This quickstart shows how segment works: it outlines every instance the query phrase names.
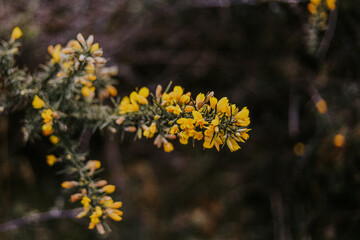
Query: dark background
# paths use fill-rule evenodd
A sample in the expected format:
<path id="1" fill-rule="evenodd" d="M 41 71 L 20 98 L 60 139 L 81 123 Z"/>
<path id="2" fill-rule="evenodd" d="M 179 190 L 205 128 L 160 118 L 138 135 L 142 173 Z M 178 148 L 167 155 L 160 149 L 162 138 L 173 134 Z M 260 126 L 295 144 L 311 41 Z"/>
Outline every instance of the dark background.
<path id="1" fill-rule="evenodd" d="M 307 10 L 307 1 L 197 0 L 192 1 L 158 0 L 133 0 L 129 1 L 101 0 L 92 1 L 0 0 L 0 39 L 8 39 L 13 27 L 20 26 L 24 33 L 19 63 L 34 73 L 47 58 L 47 45 L 59 43 L 64 44 L 79 32 L 87 36 L 93 33 L 110 64 L 119 66 L 118 89 L 121 96 L 127 95 L 136 87 L 147 86 L 154 91 L 157 84 L 166 85 L 171 81 L 194 93 L 213 91 L 218 98 L 226 96 L 240 107 L 246 106 L 250 109 L 251 127 L 250 138 L 238 152 L 230 153 L 225 147 L 220 153 L 215 150 L 203 150 L 200 144 L 194 147 L 175 143 L 173 153 L 166 153 L 156 148 L 149 139 L 133 142 L 131 133 L 121 144 L 118 136 L 112 138 L 106 133 L 97 133 L 91 138 L 90 158 L 101 160 L 106 170 L 100 176 L 117 185 L 115 198 L 124 201 L 124 221 L 110 223 L 113 231 L 109 239 L 239 239 L 252 240 L 263 239 L 298 240 L 332 239 L 351 240 L 360 238 L 360 84 L 359 80 L 360 62 L 360 1 L 342 0 L 333 15 L 337 14 L 336 24 L 329 24 L 329 31 L 334 30 L 334 35 L 326 38 L 330 47 L 317 56 L 316 52 L 325 32 L 320 32 L 316 40 Z M 22 143 L 20 131 L 22 112 L 0 117 L 0 224 L 16 218 L 56 207 L 74 208 L 81 205 L 68 203 L 69 195 L 59 187 L 65 176 L 56 174 L 62 167 L 56 166 L 51 168 L 46 165 L 45 157 L 51 146 L 44 138 L 32 143 Z M 93 231 L 87 230 L 87 220 L 62 219 L 38 223 L 0 234 L 0 239 L 103 239 Z M 321 97 L 327 102 L 328 112 L 320 115 L 314 106 Z M 342 147 L 333 146 L 333 138 L 340 132 L 347 139 Z M 305 152 L 298 157 L 294 152 L 294 145 L 300 142 L 305 145 Z"/>

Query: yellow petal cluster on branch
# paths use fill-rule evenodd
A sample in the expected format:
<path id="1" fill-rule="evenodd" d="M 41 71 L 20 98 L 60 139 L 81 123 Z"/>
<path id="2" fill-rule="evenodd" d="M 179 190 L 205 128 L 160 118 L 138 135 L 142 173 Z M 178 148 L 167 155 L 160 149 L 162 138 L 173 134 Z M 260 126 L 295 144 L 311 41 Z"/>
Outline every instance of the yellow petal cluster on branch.
<path id="1" fill-rule="evenodd" d="M 147 138 L 152 138 L 157 134 L 154 143 L 157 147 L 164 146 L 164 151 L 169 152 L 173 150 L 173 145 L 167 140 L 178 138 L 181 144 L 188 144 L 190 139 L 201 141 L 204 148 L 211 148 L 215 146 L 218 151 L 226 144 L 231 152 L 240 149 L 239 142 L 245 142 L 249 137 L 247 128 L 250 123 L 249 110 L 245 107 L 239 110 L 237 106 L 229 103 L 228 98 L 224 97 L 219 100 L 213 96 L 213 92 L 206 95 L 202 93 L 198 94 L 195 99 L 191 99 L 191 92 L 184 93 L 183 87 L 175 86 L 172 91 L 161 93 L 162 87 L 158 87 L 156 93 L 156 99 L 153 99 L 153 105 L 148 102 L 149 90 L 144 87 L 138 92 L 132 92 L 129 97 L 124 97 L 120 103 L 119 108 L 119 119 L 122 119 L 120 127 L 126 130 L 132 128 L 134 133 L 143 131 L 143 135 Z M 142 138 L 140 134 L 137 138 Z M 138 126 L 142 126 L 140 130 Z"/>

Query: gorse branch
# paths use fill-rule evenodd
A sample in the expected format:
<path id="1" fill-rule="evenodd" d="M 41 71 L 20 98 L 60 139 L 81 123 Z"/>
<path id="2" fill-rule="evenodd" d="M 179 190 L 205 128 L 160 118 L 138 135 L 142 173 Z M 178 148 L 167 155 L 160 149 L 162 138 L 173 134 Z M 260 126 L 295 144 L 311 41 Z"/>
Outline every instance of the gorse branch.
<path id="1" fill-rule="evenodd" d="M 107 128 L 112 132 L 134 132 L 137 139 L 146 138 L 154 138 L 154 144 L 166 152 L 172 152 L 174 147 L 170 140 L 178 139 L 183 144 L 199 141 L 205 149 L 215 147 L 218 151 L 226 145 L 232 152 L 240 149 L 239 142 L 245 142 L 249 137 L 248 133 L 250 121 L 248 108 L 244 107 L 240 110 L 235 104 L 230 104 L 228 99 L 224 97 L 218 100 L 212 92 L 206 94 L 200 93 L 193 98 L 191 93 L 178 86 L 171 88 L 170 83 L 164 92 L 159 84 L 154 93 L 150 93 L 149 88 L 143 87 L 122 98 L 119 104 L 112 98 L 112 104 L 105 104 L 104 100 L 118 95 L 112 77 L 117 74 L 117 67 L 106 67 L 106 61 L 102 56 L 103 52 L 98 43 L 94 43 L 94 36 L 89 36 L 86 40 L 81 34 L 77 34 L 77 39 L 69 41 L 64 48 L 60 44 L 47 48 L 51 58 L 39 73 L 31 75 L 15 67 L 14 55 L 18 52 L 19 43 L 15 41 L 23 35 L 19 28 L 15 28 L 8 42 L 3 42 L 0 50 L 1 82 L 0 89 L 1 111 L 10 111 L 21 107 L 26 109 L 25 124 L 23 131 L 25 140 L 44 135 L 55 147 L 54 152 L 45 158 L 50 166 L 61 161 L 65 166 L 65 170 L 74 180 L 62 182 L 62 187 L 71 193 L 71 202 L 81 201 L 84 210 L 76 217 L 89 217 L 89 229 L 96 228 L 99 233 L 104 233 L 108 229 L 105 220 L 109 218 L 121 222 L 123 213 L 120 209 L 123 202 L 113 200 L 110 195 L 115 191 L 115 186 L 94 177 L 101 167 L 101 161 L 87 159 L 87 155 L 81 148 L 81 136 L 85 129 L 93 132 L 99 129 Z"/>

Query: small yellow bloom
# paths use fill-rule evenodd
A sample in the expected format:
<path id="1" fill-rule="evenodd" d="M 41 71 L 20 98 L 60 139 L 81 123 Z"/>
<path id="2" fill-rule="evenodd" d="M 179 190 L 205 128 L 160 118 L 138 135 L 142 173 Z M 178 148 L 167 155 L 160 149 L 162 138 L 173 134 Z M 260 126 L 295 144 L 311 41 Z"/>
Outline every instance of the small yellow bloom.
<path id="1" fill-rule="evenodd" d="M 119 202 L 114 202 L 111 206 L 111 208 L 118 209 L 116 208 L 121 208 L 123 204 L 122 202 L 118 201 Z"/>
<path id="2" fill-rule="evenodd" d="M 46 136 L 51 135 L 54 131 L 52 127 L 51 123 L 46 123 L 42 125 L 42 132 L 44 136 Z"/>
<path id="3" fill-rule="evenodd" d="M 184 111 L 187 112 L 191 112 L 195 110 L 196 109 L 192 106 L 189 106 L 189 105 L 185 107 Z"/>
<path id="4" fill-rule="evenodd" d="M 57 44 L 54 48 L 51 44 L 48 48 L 48 51 L 49 53 L 52 57 L 54 62 L 58 63 L 60 62 L 61 52 L 61 45 L 59 44 Z"/>
<path id="5" fill-rule="evenodd" d="M 95 170 L 100 168 L 101 166 L 101 162 L 97 160 L 89 160 L 86 164 L 85 168 L 88 169 L 92 170 L 90 171 L 95 171 Z"/>
<path id="6" fill-rule="evenodd" d="M 319 113 L 322 114 L 326 113 L 327 111 L 327 104 L 325 100 L 324 99 L 320 99 L 316 104 L 316 107 Z"/>
<path id="7" fill-rule="evenodd" d="M 83 204 L 84 208 L 89 207 L 91 200 L 89 197 L 85 196 L 84 196 L 81 201 L 81 204 Z"/>
<path id="8" fill-rule="evenodd" d="M 175 105 L 177 106 L 170 106 L 166 107 L 167 112 L 172 113 L 176 114 L 174 115 L 179 115 L 182 111 L 179 105 Z"/>
<path id="9" fill-rule="evenodd" d="M 49 139 L 51 143 L 56 144 L 59 142 L 59 138 L 57 136 L 53 135 L 51 135 Z"/>
<path id="10" fill-rule="evenodd" d="M 208 123 L 198 111 L 193 111 L 192 114 L 194 118 L 195 124 L 196 122 L 195 126 L 198 126 L 203 127 L 203 125 Z"/>
<path id="11" fill-rule="evenodd" d="M 196 98 L 196 106 L 197 108 L 201 107 L 203 103 L 205 100 L 205 95 L 203 93 L 199 93 Z"/>
<path id="12" fill-rule="evenodd" d="M 115 87 L 111 85 L 107 85 L 106 88 L 108 92 L 109 92 L 111 96 L 117 96 L 118 93 L 116 88 Z"/>
<path id="13" fill-rule="evenodd" d="M 227 97 L 225 97 L 221 98 L 218 102 L 217 107 L 217 111 L 224 113 L 228 111 L 229 105 L 229 99 L 228 101 Z"/>
<path id="14" fill-rule="evenodd" d="M 93 44 L 90 48 L 90 52 L 92 53 L 96 52 L 99 48 L 99 44 L 97 43 Z"/>
<path id="15" fill-rule="evenodd" d="M 156 127 L 156 123 L 152 123 L 150 127 L 148 127 L 144 126 L 144 130 L 143 135 L 147 138 L 152 138 L 156 132 L 157 128 Z"/>
<path id="16" fill-rule="evenodd" d="M 340 134 L 335 135 L 333 139 L 333 142 L 334 146 L 339 147 L 343 147 L 345 142 L 345 136 L 343 134 L 339 133 Z"/>
<path id="17" fill-rule="evenodd" d="M 174 124 L 176 125 L 172 126 L 169 132 L 169 134 L 173 135 L 179 132 L 179 130 L 178 125 Z"/>
<path id="18" fill-rule="evenodd" d="M 311 3 L 317 6 L 318 5 L 320 4 L 321 0 L 310 0 Z"/>
<path id="19" fill-rule="evenodd" d="M 236 141 L 232 138 L 228 137 L 226 141 L 226 143 L 229 148 L 231 152 L 238 151 L 236 150 L 240 149 L 240 147 Z"/>
<path id="20" fill-rule="evenodd" d="M 53 111 L 50 109 L 44 109 L 42 113 L 41 114 L 42 119 L 43 117 L 44 123 L 50 122 L 53 118 Z"/>
<path id="21" fill-rule="evenodd" d="M 312 15 L 316 14 L 317 10 L 317 6 L 312 3 L 309 3 L 307 6 L 308 10 Z"/>
<path id="22" fill-rule="evenodd" d="M 242 110 L 235 115 L 235 119 L 237 120 L 237 125 L 242 126 L 248 126 L 250 124 L 249 111 L 245 106 Z"/>
<path id="23" fill-rule="evenodd" d="M 40 109 L 44 107 L 45 106 L 45 102 L 37 95 L 35 95 L 33 101 L 32 100 L 32 105 L 34 109 Z"/>
<path id="24" fill-rule="evenodd" d="M 74 181 L 66 181 L 62 183 L 61 186 L 66 189 L 71 188 L 78 185 L 78 183 Z"/>
<path id="25" fill-rule="evenodd" d="M 149 92 L 150 93 L 148 88 L 147 87 L 143 87 L 139 90 L 138 94 L 146 98 L 149 96 Z"/>
<path id="26" fill-rule="evenodd" d="M 190 100 L 190 96 L 185 94 L 181 96 L 179 100 L 179 103 L 183 105 L 189 102 Z"/>
<path id="27" fill-rule="evenodd" d="M 85 97 L 91 97 L 95 91 L 95 87 L 90 87 L 84 86 L 81 91 L 82 95 Z"/>
<path id="28" fill-rule="evenodd" d="M 164 151 L 166 152 L 170 152 L 174 150 L 174 148 L 172 144 L 173 143 L 171 143 L 167 141 L 166 141 L 163 146 L 164 147 Z"/>
<path id="29" fill-rule="evenodd" d="M 15 40 L 21 37 L 22 36 L 22 32 L 20 28 L 19 27 L 15 27 L 12 32 L 11 36 L 11 40 Z"/>
<path id="30" fill-rule="evenodd" d="M 326 3 L 328 7 L 328 9 L 332 11 L 335 10 L 336 6 L 336 0 L 326 0 Z"/>
<path id="31" fill-rule="evenodd" d="M 194 127 L 195 120 L 190 118 L 190 119 L 185 118 L 181 118 L 177 120 L 177 123 L 180 124 L 180 128 L 183 129 L 193 129 Z"/>
<path id="32" fill-rule="evenodd" d="M 57 159 L 56 158 L 52 153 L 51 155 L 47 155 L 46 158 L 47 164 L 50 166 L 54 165 L 54 163 L 55 163 Z"/>
<path id="33" fill-rule="evenodd" d="M 103 187 L 102 186 L 102 190 L 107 193 L 110 194 L 114 192 L 115 190 L 115 185 L 107 185 Z"/>
<path id="34" fill-rule="evenodd" d="M 211 97 L 210 100 L 210 105 L 212 109 L 215 109 L 218 101 L 217 98 L 213 97 Z"/>
<path id="35" fill-rule="evenodd" d="M 100 206 L 96 206 L 95 208 L 95 212 L 98 217 L 102 216 L 103 212 Z"/>
<path id="36" fill-rule="evenodd" d="M 122 217 L 121 217 L 117 214 L 113 212 L 110 212 L 107 214 L 112 220 L 117 221 L 121 221 L 122 219 Z"/>
<path id="37" fill-rule="evenodd" d="M 213 138 L 213 136 L 205 136 L 203 146 L 205 148 L 209 148 L 209 149 L 213 147 L 215 142 Z"/>

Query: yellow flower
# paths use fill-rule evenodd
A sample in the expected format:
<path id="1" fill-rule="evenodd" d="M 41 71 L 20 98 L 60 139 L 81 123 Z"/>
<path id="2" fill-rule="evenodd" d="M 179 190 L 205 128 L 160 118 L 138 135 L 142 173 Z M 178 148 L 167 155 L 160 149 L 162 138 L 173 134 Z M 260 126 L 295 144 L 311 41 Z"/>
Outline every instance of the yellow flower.
<path id="1" fill-rule="evenodd" d="M 35 95 L 33 101 L 32 100 L 32 105 L 34 109 L 40 109 L 44 107 L 45 106 L 45 102 L 37 95 Z"/>
<path id="2" fill-rule="evenodd" d="M 194 131 L 194 133 L 193 138 L 197 140 L 201 140 L 203 137 L 203 133 L 198 131 Z"/>
<path id="3" fill-rule="evenodd" d="M 64 181 L 61 185 L 62 187 L 66 189 L 71 188 L 78 185 L 78 183 L 74 181 Z"/>
<path id="4" fill-rule="evenodd" d="M 174 115 L 179 115 L 182 111 L 179 105 L 175 105 L 177 106 L 170 106 L 166 107 L 167 112 L 172 113 L 176 114 Z"/>
<path id="5" fill-rule="evenodd" d="M 325 100 L 324 99 L 320 99 L 316 104 L 316 107 L 319 113 L 322 114 L 326 113 L 327 111 L 327 104 Z"/>
<path id="6" fill-rule="evenodd" d="M 224 142 L 223 135 L 217 135 L 214 140 L 214 144 L 218 152 L 219 150 L 220 152 L 220 146 L 224 144 Z"/>
<path id="7" fill-rule="evenodd" d="M 57 136 L 53 135 L 51 135 L 49 139 L 51 143 L 56 144 L 59 142 L 59 138 Z"/>
<path id="8" fill-rule="evenodd" d="M 88 169 L 92 170 L 90 171 L 95 171 L 95 170 L 100 168 L 101 166 L 101 162 L 97 160 L 89 160 L 86 164 L 85 168 Z"/>
<path id="9" fill-rule="evenodd" d="M 107 85 L 106 88 L 108 92 L 109 92 L 111 96 L 117 96 L 118 93 L 116 88 L 115 87 L 111 85 Z"/>
<path id="10" fill-rule="evenodd" d="M 215 142 L 214 141 L 213 136 L 205 136 L 203 146 L 205 148 L 209 148 L 209 149 L 213 147 Z"/>
<path id="11" fill-rule="evenodd" d="M 50 122 L 52 120 L 53 116 L 53 111 L 50 109 L 44 109 L 42 113 L 41 114 L 42 119 L 43 117 L 44 123 Z"/>
<path id="12" fill-rule="evenodd" d="M 177 123 L 180 124 L 180 128 L 183 129 L 193 129 L 194 127 L 195 120 L 190 118 L 190 119 L 185 118 L 181 118 L 177 120 Z"/>
<path id="13" fill-rule="evenodd" d="M 326 3 L 328 7 L 328 9 L 332 11 L 335 10 L 336 6 L 336 0 L 326 0 Z"/>
<path id="14" fill-rule="evenodd" d="M 89 197 L 85 196 L 84 196 L 81 201 L 81 204 L 85 207 L 83 208 L 89 207 L 91 200 Z"/>
<path id="15" fill-rule="evenodd" d="M 190 96 L 186 94 L 185 94 L 181 96 L 179 100 L 179 103 L 183 105 L 189 102 L 190 100 Z"/>
<path id="16" fill-rule="evenodd" d="M 55 161 L 56 163 L 56 158 L 52 153 L 51 155 L 47 155 L 46 158 L 47 164 L 50 166 L 54 165 Z"/>
<path id="17" fill-rule="evenodd" d="M 95 212 L 98 217 L 102 216 L 103 212 L 100 206 L 96 206 L 95 208 Z"/>
<path id="18" fill-rule="evenodd" d="M 90 52 L 92 53 L 96 52 L 99 48 L 99 44 L 97 43 L 93 44 L 90 48 Z"/>
<path id="19" fill-rule="evenodd" d="M 307 6 L 308 10 L 312 15 L 316 14 L 317 10 L 317 6 L 312 3 L 309 3 Z"/>
<path id="20" fill-rule="evenodd" d="M 178 125 L 174 124 L 176 125 L 172 126 L 169 132 L 169 134 L 173 135 L 179 132 L 179 130 Z"/>
<path id="21" fill-rule="evenodd" d="M 342 147 L 343 146 L 345 142 L 345 138 L 343 134 L 339 133 L 340 134 L 335 135 L 333 139 L 333 142 L 334 146 L 338 147 Z"/>
<path id="22" fill-rule="evenodd" d="M 144 125 L 143 128 L 144 130 L 143 135 L 147 138 L 152 138 L 156 132 L 157 128 L 156 127 L 156 123 L 152 123 L 150 127 L 148 127 Z"/>
<path id="23" fill-rule="evenodd" d="M 311 3 L 317 6 L 318 5 L 319 5 L 321 0 L 310 0 Z"/>
<path id="24" fill-rule="evenodd" d="M 180 143 L 186 145 L 184 144 L 188 144 L 188 140 L 190 136 L 189 137 L 189 132 L 187 131 L 182 131 L 181 133 L 180 131 L 179 138 Z"/>
<path id="25" fill-rule="evenodd" d="M 96 225 L 96 224 L 100 222 L 100 221 L 96 212 L 94 212 L 90 215 L 89 219 L 90 217 L 90 223 L 88 228 L 91 229 L 93 229 Z"/>
<path id="26" fill-rule="evenodd" d="M 229 148 L 231 152 L 238 151 L 236 150 L 240 149 L 240 146 L 238 144 L 233 138 L 229 137 L 228 137 L 226 141 L 226 143 Z"/>
<path id="27" fill-rule="evenodd" d="M 217 107 L 217 111 L 224 113 L 227 112 L 229 107 L 229 102 L 228 104 L 229 100 L 226 98 L 228 97 L 225 97 L 221 98 L 218 102 Z"/>
<path id="28" fill-rule="evenodd" d="M 118 201 L 119 202 L 114 202 L 111 206 L 111 208 L 118 209 L 116 208 L 121 208 L 123 204 L 122 202 Z"/>
<path id="29" fill-rule="evenodd" d="M 187 112 L 191 112 L 195 110 L 196 109 L 192 106 L 189 106 L 189 105 L 185 107 L 184 111 Z"/>
<path id="30" fill-rule="evenodd" d="M 51 55 L 54 62 L 58 63 L 60 62 L 61 52 L 61 45 L 59 44 L 57 44 L 54 48 L 51 44 L 48 48 L 48 51 L 50 55 Z"/>
<path id="31" fill-rule="evenodd" d="M 129 97 L 125 96 L 121 101 L 119 106 L 120 114 L 131 112 L 134 112 L 139 110 L 139 105 L 136 103 L 131 103 Z"/>
<path id="32" fill-rule="evenodd" d="M 85 97 L 91 97 L 93 94 L 95 90 L 95 87 L 90 87 L 84 86 L 81 91 L 82 95 Z"/>
<path id="33" fill-rule="evenodd" d="M 218 101 L 217 98 L 213 97 L 211 97 L 210 100 L 210 105 L 212 109 L 215 109 Z"/>
<path id="34" fill-rule="evenodd" d="M 195 126 L 198 126 L 203 127 L 203 125 L 208 123 L 198 111 L 193 111 L 192 114 L 194 118 L 194 120 L 196 124 Z"/>
<path id="35" fill-rule="evenodd" d="M 146 87 L 142 87 L 139 91 L 139 93 L 138 94 L 146 98 L 149 96 L 149 89 Z"/>
<path id="36" fill-rule="evenodd" d="M 46 123 L 42 125 L 42 132 L 44 136 L 47 136 L 52 134 L 54 130 L 53 129 L 51 123 Z"/>
<path id="37" fill-rule="evenodd" d="M 121 221 L 122 219 L 123 218 L 114 212 L 110 212 L 106 215 L 109 216 L 112 220 L 117 221 Z"/>
<path id="38" fill-rule="evenodd" d="M 214 119 L 211 121 L 211 125 L 215 126 L 219 125 L 219 119 L 217 115 L 216 115 Z"/>
<path id="39" fill-rule="evenodd" d="M 107 193 L 110 194 L 114 192 L 115 190 L 115 185 L 107 185 L 103 187 L 102 186 L 102 190 Z"/>
<path id="40" fill-rule="evenodd" d="M 171 143 L 167 141 L 166 141 L 163 146 L 164 147 L 164 151 L 166 152 L 170 152 L 174 150 L 174 148 L 172 144 L 173 143 Z"/>
<path id="41" fill-rule="evenodd" d="M 113 199 L 109 196 L 105 196 L 100 200 L 100 204 L 101 204 L 106 208 L 110 208 L 114 203 Z"/>
<path id="42" fill-rule="evenodd" d="M 21 37 L 22 36 L 22 32 L 20 28 L 19 27 L 15 27 L 12 32 L 11 36 L 11 40 L 15 40 Z"/>
<path id="43" fill-rule="evenodd" d="M 205 100 L 205 95 L 203 93 L 199 93 L 196 98 L 196 107 L 201 107 L 203 103 Z"/>
<path id="44" fill-rule="evenodd" d="M 242 110 L 235 115 L 235 119 L 237 120 L 237 125 L 242 126 L 248 126 L 250 124 L 249 111 L 245 106 Z"/>
<path id="45" fill-rule="evenodd" d="M 95 70 L 95 66 L 92 64 L 88 63 L 86 67 L 85 68 L 86 72 L 89 74 L 94 74 Z"/>

